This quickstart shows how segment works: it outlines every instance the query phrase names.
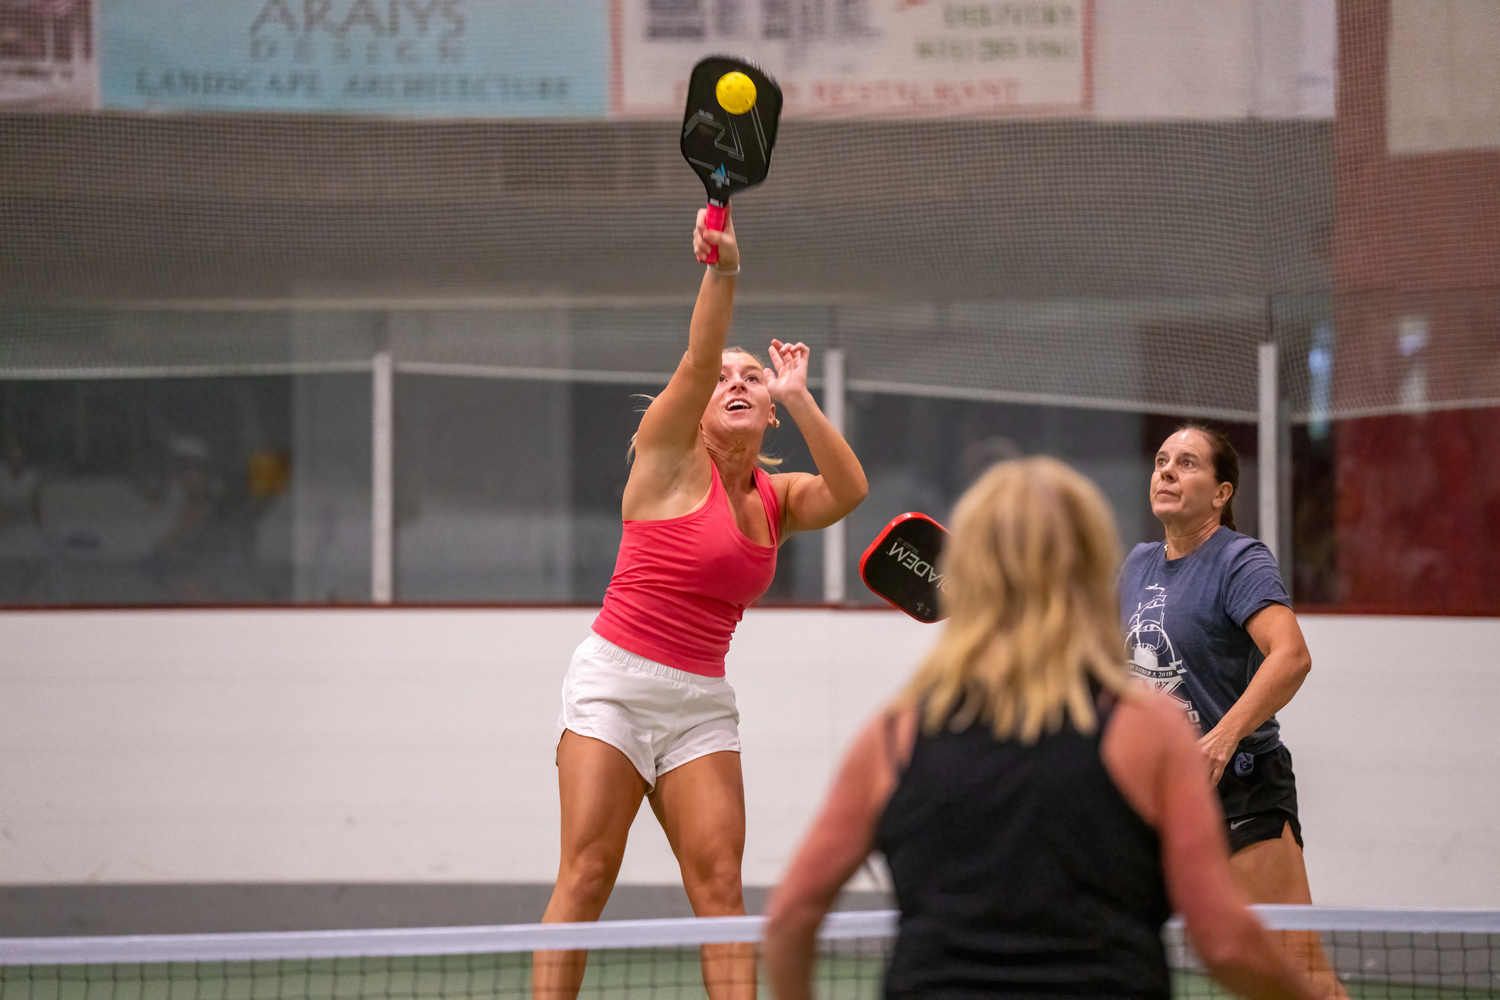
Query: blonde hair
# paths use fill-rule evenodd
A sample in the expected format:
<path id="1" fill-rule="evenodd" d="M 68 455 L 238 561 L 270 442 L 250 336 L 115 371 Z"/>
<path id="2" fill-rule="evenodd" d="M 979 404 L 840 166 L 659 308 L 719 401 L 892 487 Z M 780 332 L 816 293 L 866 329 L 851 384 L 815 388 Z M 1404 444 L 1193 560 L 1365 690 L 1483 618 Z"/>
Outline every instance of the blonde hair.
<path id="1" fill-rule="evenodd" d="M 940 561 L 946 580 L 943 599 L 950 616 L 937 643 L 899 699 L 898 705 L 919 705 L 923 730 L 932 734 L 946 725 L 957 732 L 986 720 L 997 738 L 1032 743 L 1044 732 L 1058 732 L 1067 718 L 1080 733 L 1092 733 L 1098 724 L 1089 679 L 1110 692 L 1122 693 L 1128 684 L 1115 583 L 1121 548 L 1110 507 L 1096 486 L 1061 461 L 1038 457 L 1002 462 L 993 467 L 961 497 L 953 517 L 953 529 Z"/>
<path id="2" fill-rule="evenodd" d="M 736 353 L 748 356 L 763 369 L 769 367 L 763 359 L 754 352 L 738 347 L 725 347 L 721 353 Z M 774 469 L 782 464 L 784 460 L 764 453 L 757 453 L 757 462 L 768 469 Z M 633 433 L 627 448 L 626 459 L 627 464 L 632 464 L 636 448 L 636 441 L 637 433 Z M 632 397 L 647 400 L 647 407 L 656 397 L 648 394 L 636 394 Z"/>

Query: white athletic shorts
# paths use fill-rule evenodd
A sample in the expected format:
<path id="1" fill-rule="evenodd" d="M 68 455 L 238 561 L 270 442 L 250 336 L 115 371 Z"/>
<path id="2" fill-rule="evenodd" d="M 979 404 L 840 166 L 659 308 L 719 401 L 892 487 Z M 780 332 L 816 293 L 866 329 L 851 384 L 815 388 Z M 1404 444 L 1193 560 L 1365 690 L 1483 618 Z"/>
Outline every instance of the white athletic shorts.
<path id="1" fill-rule="evenodd" d="M 733 689 L 723 677 L 707 677 L 651 661 L 591 633 L 575 651 L 564 680 L 562 708 L 556 729 L 559 742 L 565 729 L 603 741 L 623 752 L 653 790 L 658 776 L 699 757 L 722 751 L 741 752 L 737 723 L 739 718 Z"/>

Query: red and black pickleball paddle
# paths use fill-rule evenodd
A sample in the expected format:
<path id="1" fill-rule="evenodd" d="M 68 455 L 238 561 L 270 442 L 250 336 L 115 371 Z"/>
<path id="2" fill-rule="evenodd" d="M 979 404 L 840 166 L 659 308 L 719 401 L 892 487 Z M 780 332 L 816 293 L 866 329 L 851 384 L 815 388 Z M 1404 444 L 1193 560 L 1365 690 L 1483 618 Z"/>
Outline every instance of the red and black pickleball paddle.
<path id="1" fill-rule="evenodd" d="M 947 617 L 941 608 L 941 594 L 947 582 L 937 566 L 948 533 L 944 527 L 922 513 L 904 513 L 890 521 L 865 551 L 860 561 L 860 575 L 869 589 L 892 605 L 919 621 L 932 623 Z"/>
<path id="2" fill-rule="evenodd" d="M 778 84 L 757 65 L 735 57 L 716 55 L 700 60 L 691 72 L 681 139 L 681 153 L 704 183 L 708 198 L 706 224 L 710 230 L 722 231 L 731 196 L 766 179 L 783 101 Z M 706 262 L 717 262 L 718 250 L 713 247 Z"/>

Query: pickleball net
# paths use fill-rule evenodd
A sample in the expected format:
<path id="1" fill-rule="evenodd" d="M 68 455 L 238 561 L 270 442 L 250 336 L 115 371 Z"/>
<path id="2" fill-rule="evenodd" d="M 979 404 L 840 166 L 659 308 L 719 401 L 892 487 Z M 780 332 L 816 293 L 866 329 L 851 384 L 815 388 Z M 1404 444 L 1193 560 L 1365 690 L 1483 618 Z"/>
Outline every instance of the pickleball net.
<path id="1" fill-rule="evenodd" d="M 757 942 L 763 925 L 759 917 L 617 921 L 588 925 L 517 925 L 486 927 L 69 938 L 0 939 L 0 1000 L 408 1000 L 532 997 L 533 952 L 588 949 L 590 959 L 580 997 L 676 999 L 705 997 L 700 947 Z M 1475 998 L 1500 996 L 1500 911 L 1375 910 L 1302 907 L 1258 907 L 1262 920 L 1298 951 L 1298 938 L 1314 933 L 1343 989 L 1353 998 Z M 896 932 L 896 914 L 888 910 L 830 914 L 820 933 L 814 995 L 835 1000 L 879 997 L 883 970 Z M 1175 996 L 1189 998 L 1230 996 L 1206 975 L 1175 920 L 1164 930 Z M 757 986 L 759 996 L 770 996 L 763 968 Z"/>

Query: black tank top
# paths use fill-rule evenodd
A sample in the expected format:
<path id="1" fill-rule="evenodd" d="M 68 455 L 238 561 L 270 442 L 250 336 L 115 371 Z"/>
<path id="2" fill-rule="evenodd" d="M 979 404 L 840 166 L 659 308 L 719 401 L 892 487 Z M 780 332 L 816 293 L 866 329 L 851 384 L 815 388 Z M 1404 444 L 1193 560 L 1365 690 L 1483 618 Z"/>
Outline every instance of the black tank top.
<path id="1" fill-rule="evenodd" d="M 1098 748 L 1109 715 L 1103 711 L 1098 734 L 1086 737 L 1068 726 L 1030 746 L 995 739 L 986 723 L 932 737 L 918 735 L 910 761 L 877 825 L 877 843 L 890 865 L 902 916 L 884 991 L 887 998 L 952 998 L 1043 995 L 1168 998 L 1171 986 L 1160 930 L 1171 911 L 1163 879 L 1159 839 L 1120 794 L 1103 765 Z"/>

